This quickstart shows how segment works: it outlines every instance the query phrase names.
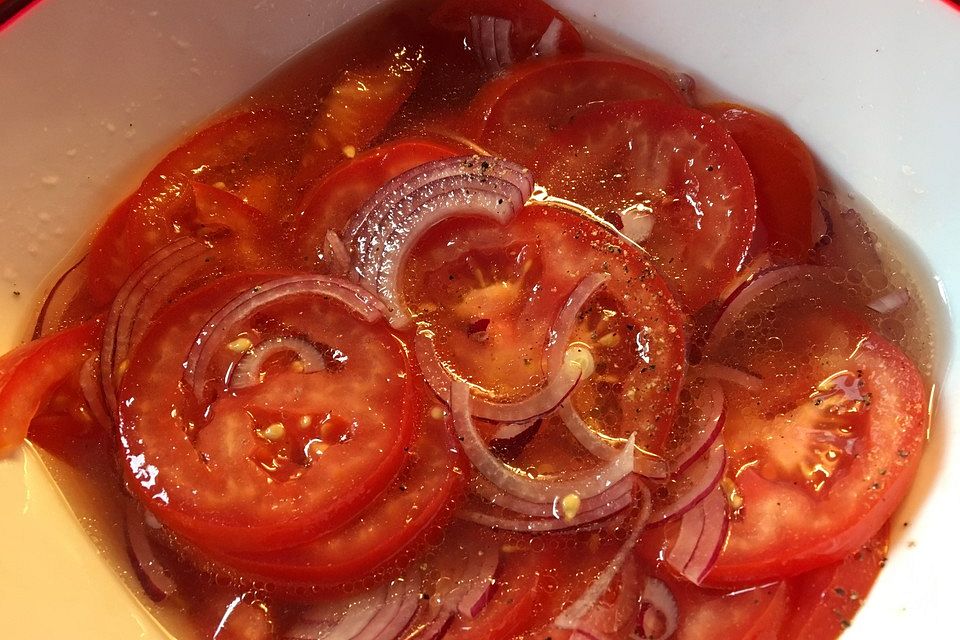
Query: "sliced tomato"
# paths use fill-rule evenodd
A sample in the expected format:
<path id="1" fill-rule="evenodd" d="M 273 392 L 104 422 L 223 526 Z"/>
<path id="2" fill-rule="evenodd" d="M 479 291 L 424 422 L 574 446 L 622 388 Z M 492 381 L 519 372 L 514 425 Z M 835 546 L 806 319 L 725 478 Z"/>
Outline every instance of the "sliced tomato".
<path id="1" fill-rule="evenodd" d="M 427 410 L 419 432 L 404 455 L 402 471 L 387 490 L 352 522 L 305 545 L 267 553 L 224 554 L 215 552 L 212 556 L 247 577 L 282 587 L 334 588 L 372 574 L 400 568 L 428 543 L 436 540 L 441 528 L 453 515 L 453 506 L 462 495 L 464 480 L 462 472 L 466 464 L 443 420 L 431 417 Z"/>
<path id="2" fill-rule="evenodd" d="M 308 146 L 303 156 L 299 180 L 309 182 L 323 174 L 345 157 L 352 157 L 358 151 L 367 147 L 381 134 L 415 89 L 423 72 L 424 60 L 422 47 L 400 45 L 379 60 L 343 71 L 323 100 L 308 136 Z"/>
<path id="3" fill-rule="evenodd" d="M 756 207 L 753 180 L 746 161 L 728 134 L 708 116 L 678 104 L 650 101 L 602 104 L 584 109 L 537 152 L 536 177 L 552 194 L 577 201 L 603 217 L 626 221 L 634 217 L 652 217 L 652 231 L 639 239 L 677 291 L 681 300 L 691 312 L 717 297 L 741 266 L 753 235 Z"/>
<path id="4" fill-rule="evenodd" d="M 791 604 L 789 614 L 780 639 L 785 640 L 835 640 L 850 624 L 870 590 L 886 560 L 887 543 L 889 532 L 888 527 L 884 527 L 862 548 L 839 562 L 793 578 L 789 582 Z"/>
<path id="5" fill-rule="evenodd" d="M 865 544 L 889 518 L 904 496 L 916 471 L 925 438 L 927 421 L 925 385 L 916 367 L 895 345 L 885 340 L 847 310 L 804 297 L 755 310 L 760 323 L 745 331 L 734 331 L 717 351 L 722 362 L 761 375 L 764 385 L 754 392 L 727 384 L 727 411 L 723 437 L 729 454 L 728 474 L 737 494 L 728 542 L 707 579 L 712 583 L 741 583 L 783 578 L 840 560 Z M 757 345 L 756 334 L 770 336 Z M 744 340 L 753 341 L 754 347 L 745 347 Z"/>
<path id="6" fill-rule="evenodd" d="M 234 259 L 245 265 L 270 264 L 275 267 L 280 261 L 280 226 L 277 219 L 248 204 L 240 197 L 224 189 L 198 182 L 191 182 L 196 210 L 196 222 L 204 228 L 198 232 L 204 238 L 218 240 L 224 245 L 223 251 L 232 254 Z"/>
<path id="7" fill-rule="evenodd" d="M 475 218 L 461 218 L 444 221 L 429 232 L 413 250 L 403 275 L 404 299 L 450 374 L 472 383 L 474 393 L 502 402 L 527 396 L 545 383 L 548 366 L 544 354 L 550 331 L 563 303 L 582 279 L 591 274 L 608 273 L 610 278 L 585 304 L 577 318 L 571 340 L 589 346 L 595 363 L 595 374 L 580 383 L 572 399 L 588 421 L 610 438 L 623 438 L 636 431 L 638 444 L 657 450 L 671 427 L 683 370 L 683 317 L 665 284 L 642 254 L 610 231 L 567 210 L 548 206 L 527 206 L 506 226 Z"/>
<path id="8" fill-rule="evenodd" d="M 343 162 L 309 190 L 303 200 L 292 235 L 298 256 L 302 256 L 304 266 L 314 267 L 319 253 L 325 245 L 325 237 L 328 229 L 338 233 L 369 197 L 388 181 L 411 168 L 432 161 L 457 155 L 457 151 L 445 144 L 424 139 L 406 139 L 379 146 Z"/>
<path id="9" fill-rule="evenodd" d="M 472 46 L 481 46 L 481 36 L 470 20 L 487 16 L 507 20 L 510 24 L 508 40 L 512 62 L 518 62 L 535 55 L 577 54 L 583 51 L 582 39 L 573 24 L 549 5 L 539 0 L 446 0 L 430 18 L 431 23 L 458 36 L 466 38 Z"/>
<path id="10" fill-rule="evenodd" d="M 48 401 L 52 393 L 70 377 L 76 377 L 82 364 L 98 348 L 103 329 L 101 321 L 92 321 L 23 345 L 0 358 L 0 406 L 5 407 L 0 419 L 0 456 L 8 455 L 17 449 L 27 436 L 29 425 L 43 404 Z"/>
<path id="11" fill-rule="evenodd" d="M 607 56 L 588 55 L 584 56 L 568 56 L 528 62 L 517 66 L 486 84 L 479 92 L 469 109 L 470 119 L 466 127 L 468 133 L 483 148 L 523 164 L 530 164 L 540 156 L 539 147 L 555 131 L 567 125 L 579 110 L 593 102 L 654 99 L 677 103 L 685 102 L 674 81 L 659 68 L 636 60 Z"/>
<path id="12" fill-rule="evenodd" d="M 811 154 L 801 139 L 780 121 L 761 112 L 730 103 L 715 103 L 702 108 L 729 132 L 746 159 L 754 178 L 757 200 L 758 231 L 766 235 L 769 249 L 774 255 L 798 261 L 807 261 L 813 243 L 812 228 L 813 216 L 819 214 L 817 205 L 818 185 L 816 170 Z"/>
<path id="13" fill-rule="evenodd" d="M 780 640 L 789 604 L 788 589 L 786 583 L 780 582 L 769 585 L 731 590 L 712 590 L 700 588 L 681 580 L 670 582 L 680 613 L 677 640 Z"/>
<path id="14" fill-rule="evenodd" d="M 214 185 L 239 197 L 246 203 L 272 217 L 291 204 L 283 202 L 280 186 L 290 179 L 299 150 L 292 122 L 279 111 L 264 110 L 236 114 L 203 130 L 164 158 L 147 176 L 138 189 L 113 211 L 93 239 L 87 261 L 87 290 L 98 302 L 108 304 L 128 277 L 147 256 L 183 234 L 202 235 L 206 230 L 199 218 L 192 184 L 199 183 Z M 224 221 L 233 230 L 234 220 Z M 245 222 L 238 218 L 236 224 L 242 228 Z"/>
<path id="15" fill-rule="evenodd" d="M 301 296 L 277 302 L 255 312 L 227 341 L 241 335 L 252 343 L 287 336 L 309 341 L 323 354 L 325 368 L 306 373 L 297 361 L 280 361 L 260 383 L 240 390 L 223 386 L 239 357 L 225 344 L 215 346 L 214 358 L 207 371 L 197 372 L 215 394 L 200 401 L 184 378 L 184 360 L 206 322 L 237 295 L 254 290 L 274 275 L 250 274 L 216 280 L 170 306 L 156 320 L 130 358 L 131 363 L 118 393 L 120 450 L 127 486 L 157 518 L 176 532 L 207 550 L 265 550 L 302 544 L 349 521 L 378 497 L 401 469 L 420 403 L 406 352 L 384 321 L 366 324 L 337 301 L 321 296 Z"/>

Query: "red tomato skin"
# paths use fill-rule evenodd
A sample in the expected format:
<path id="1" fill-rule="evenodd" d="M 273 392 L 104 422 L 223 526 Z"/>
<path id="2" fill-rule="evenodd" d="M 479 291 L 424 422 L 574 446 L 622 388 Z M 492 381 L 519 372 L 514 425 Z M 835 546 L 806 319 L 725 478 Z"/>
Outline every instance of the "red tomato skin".
<path id="1" fill-rule="evenodd" d="M 511 48 L 516 59 L 521 60 L 535 54 L 534 50 L 538 41 L 554 20 L 559 20 L 561 24 L 557 45 L 558 52 L 566 54 L 575 54 L 583 51 L 583 41 L 573 24 L 562 15 L 547 4 L 539 0 L 447 0 L 430 16 L 430 22 L 437 27 L 461 36 L 469 35 L 471 31 L 470 16 L 490 16 L 510 20 L 513 24 L 510 40 Z"/>
<path id="2" fill-rule="evenodd" d="M 818 214 L 817 202 L 818 180 L 814 160 L 802 140 L 782 122 L 761 112 L 730 103 L 715 103 L 701 108 L 714 117 L 731 135 L 743 154 L 753 174 L 756 189 L 758 225 L 766 232 L 771 252 L 776 256 L 799 262 L 807 262 L 813 242 L 812 227 L 813 216 Z"/>
<path id="3" fill-rule="evenodd" d="M 4 407 L 0 420 L 0 457 L 11 454 L 18 449 L 26 437 L 30 423 L 45 400 L 67 378 L 76 374 L 83 362 L 98 346 L 103 329 L 102 322 L 94 320 L 23 345 L 0 358 L 0 406 Z"/>
<path id="4" fill-rule="evenodd" d="M 860 326 L 864 336 L 857 351 L 862 354 L 855 364 L 862 367 L 866 386 L 876 397 L 872 400 L 867 448 L 857 454 L 850 466 L 821 504 L 814 504 L 822 517 L 829 513 L 830 526 L 812 531 L 781 531 L 776 544 L 761 551 L 758 545 L 744 552 L 742 542 L 734 551 L 730 542 L 738 537 L 746 541 L 760 523 L 749 517 L 733 521 L 727 545 L 705 581 L 709 586 L 732 585 L 791 577 L 840 560 L 862 546 L 878 532 L 906 495 L 918 467 L 926 438 L 927 416 L 926 386 L 915 366 L 900 349 L 863 326 L 861 320 L 851 317 L 848 321 Z M 746 469 L 736 481 L 747 505 L 752 496 L 764 497 L 769 483 L 751 469 Z M 794 519 L 807 519 L 796 512 L 796 498 L 791 498 L 794 503 L 785 507 Z M 846 497 L 831 503 L 832 492 L 839 492 Z M 887 400 L 882 394 L 898 394 L 893 400 Z"/>
<path id="5" fill-rule="evenodd" d="M 780 640 L 832 640 L 839 637 L 850 624 L 872 587 L 886 560 L 889 526 L 884 526 L 864 547 L 835 564 L 826 566 L 796 577 L 789 581 L 790 597 L 790 607 Z"/>
<path id="6" fill-rule="evenodd" d="M 538 148 L 549 139 L 550 134 L 568 124 L 581 108 L 600 102 L 653 99 L 685 104 L 685 99 L 670 76 L 659 67 L 637 60 L 609 55 L 588 54 L 580 56 L 569 55 L 545 59 L 536 59 L 517 65 L 484 85 L 469 106 L 464 127 L 465 133 L 486 150 L 530 166 L 538 157 Z"/>
<path id="7" fill-rule="evenodd" d="M 744 157 L 727 132 L 709 117 L 696 109 L 660 100 L 644 100 L 602 103 L 583 108 L 539 150 L 534 173 L 551 194 L 567 198 L 589 207 L 601 217 L 619 216 L 620 212 L 639 203 L 649 208 L 654 220 L 652 231 L 642 244 L 671 284 L 684 307 L 691 313 L 716 299 L 741 268 L 751 242 L 756 222 L 756 202 L 753 179 Z M 667 147 L 691 153 L 700 150 L 696 158 L 680 158 L 676 151 L 666 152 Z"/>

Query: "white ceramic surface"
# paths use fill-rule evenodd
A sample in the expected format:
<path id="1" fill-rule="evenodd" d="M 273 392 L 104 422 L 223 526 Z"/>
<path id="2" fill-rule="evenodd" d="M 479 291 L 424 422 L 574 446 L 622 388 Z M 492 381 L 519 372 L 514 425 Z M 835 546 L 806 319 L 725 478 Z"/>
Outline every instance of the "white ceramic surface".
<path id="1" fill-rule="evenodd" d="M 376 1 L 234 0 L 230 4 L 176 0 L 43 0 L 0 36 L 0 349 L 15 344 L 34 311 L 33 303 L 46 276 L 164 150 L 170 140 L 233 100 L 285 59 Z M 960 140 L 960 13 L 939 0 L 808 0 L 804 2 L 770 2 L 766 0 L 557 0 L 557 4 L 589 30 L 609 34 L 691 74 L 704 86 L 780 114 L 807 141 L 825 167 L 838 174 L 921 247 L 946 299 L 960 298 L 960 260 L 957 256 Z M 149 639 L 165 637 L 100 558 L 30 450 L 0 464 L 0 636 L 13 640 L 54 638 Z M 960 559 L 954 548 L 960 486 L 960 428 L 955 401 L 960 385 L 954 366 L 944 378 L 943 400 L 920 481 L 899 519 L 890 564 L 845 638 L 949 637 Z M 953 347 L 945 338 L 941 345 L 946 359 Z M 948 322 L 955 334 L 960 324 L 955 317 Z"/>

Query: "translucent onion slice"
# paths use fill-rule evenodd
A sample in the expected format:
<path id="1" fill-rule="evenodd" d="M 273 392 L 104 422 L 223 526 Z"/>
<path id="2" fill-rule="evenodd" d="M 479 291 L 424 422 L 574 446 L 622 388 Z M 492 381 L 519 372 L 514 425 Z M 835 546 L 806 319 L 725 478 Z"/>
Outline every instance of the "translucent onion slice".
<path id="1" fill-rule="evenodd" d="M 726 541 L 729 525 L 726 496 L 718 486 L 695 508 L 684 515 L 678 536 L 666 559 L 667 563 L 692 583 L 700 585 L 715 563 L 721 552 Z"/>
<path id="2" fill-rule="evenodd" d="M 124 283 L 113 302 L 106 318 L 100 361 L 100 375 L 104 398 L 111 414 L 115 411 L 117 379 L 119 368 L 151 320 L 174 292 L 179 289 L 204 263 L 210 250 L 208 246 L 192 238 L 184 237 L 172 242 L 151 255 Z"/>
<path id="3" fill-rule="evenodd" d="M 538 518 L 564 519 L 564 511 L 560 499 L 555 499 L 552 504 L 547 504 L 528 501 L 503 492 L 495 485 L 481 476 L 476 476 L 470 479 L 470 489 L 471 493 L 491 504 L 520 514 Z M 627 476 L 598 495 L 591 498 L 579 500 L 577 512 L 577 516 L 596 511 L 615 501 L 619 501 L 625 496 L 631 496 L 634 490 L 634 480 L 632 476 Z M 578 521 L 583 522 L 582 518 Z"/>
<path id="4" fill-rule="evenodd" d="M 727 454 L 723 442 L 718 439 L 713 444 L 712 448 L 692 465 L 681 475 L 671 478 L 670 482 L 681 489 L 668 504 L 658 507 L 651 516 L 651 526 L 669 522 L 688 513 L 716 489 L 723 477 L 727 460 Z"/>
<path id="5" fill-rule="evenodd" d="M 347 274 L 350 266 L 350 255 L 348 250 L 339 236 L 333 230 L 328 230 L 325 236 L 324 247 L 324 261 L 328 264 L 332 274 L 340 276 Z"/>
<path id="6" fill-rule="evenodd" d="M 472 15 L 469 19 L 470 26 L 469 45 L 475 52 L 484 69 L 490 73 L 497 73 L 513 63 L 514 59 L 510 39 L 513 25 L 510 20 L 498 17 L 486 15 Z"/>
<path id="7" fill-rule="evenodd" d="M 474 510 L 465 510 L 458 513 L 458 518 L 486 527 L 508 531 L 535 533 L 555 532 L 580 527 L 598 522 L 614 515 L 634 504 L 634 497 L 628 493 L 612 500 L 592 510 L 587 511 L 581 510 L 574 518 L 507 517 Z"/>
<path id="8" fill-rule="evenodd" d="M 548 335 L 545 356 L 548 371 L 553 371 L 560 367 L 565 353 L 572 340 L 580 311 L 586 303 L 610 278 L 610 274 L 598 272 L 585 276 L 573 289 L 556 317 Z"/>
<path id="9" fill-rule="evenodd" d="M 883 315 L 891 313 L 901 308 L 909 302 L 910 296 L 907 290 L 903 289 L 898 289 L 869 301 L 866 306 L 872 310 Z"/>
<path id="10" fill-rule="evenodd" d="M 523 475 L 509 468 L 490 452 L 477 430 L 473 421 L 469 387 L 464 382 L 456 381 L 451 385 L 449 405 L 451 410 L 453 427 L 460 439 L 465 453 L 477 471 L 504 492 L 527 501 L 553 505 L 554 501 L 575 493 L 582 500 L 599 495 L 632 473 L 634 435 L 629 436 L 628 443 L 619 456 L 596 470 L 576 474 L 566 478 L 539 479 Z"/>
<path id="11" fill-rule="evenodd" d="M 634 522 L 629 534 L 621 547 L 611 561 L 578 598 L 561 612 L 554 621 L 554 625 L 562 629 L 577 629 L 578 625 L 608 590 L 613 580 L 622 569 L 626 561 L 630 558 L 642 532 L 648 524 L 650 513 L 650 502 L 648 494 L 642 502 L 643 509 Z"/>
<path id="12" fill-rule="evenodd" d="M 240 389 L 249 387 L 260 383 L 263 366 L 270 358 L 278 354 L 287 352 L 296 354 L 297 360 L 303 365 L 303 373 L 311 373 L 324 370 L 326 366 L 322 355 L 315 345 L 301 338 L 285 336 L 266 340 L 254 345 L 244 353 L 237 365 L 227 374 L 226 379 L 227 386 L 233 389 Z"/>
<path id="13" fill-rule="evenodd" d="M 534 47 L 534 53 L 539 56 L 548 57 L 555 56 L 560 53 L 559 47 L 561 34 L 563 29 L 563 23 L 560 19 L 555 17 L 551 21 L 537 42 Z"/>
<path id="14" fill-rule="evenodd" d="M 341 279 L 318 275 L 296 275 L 269 280 L 236 297 L 215 313 L 197 335 L 185 363 L 184 381 L 197 397 L 202 400 L 206 381 L 204 374 L 215 353 L 234 337 L 231 333 L 237 325 L 267 305 L 295 296 L 321 296 L 337 300 L 366 322 L 374 322 L 383 316 L 384 307 L 372 294 L 356 285 Z"/>
<path id="15" fill-rule="evenodd" d="M 146 595 L 156 602 L 162 601 L 177 590 L 176 584 L 159 562 L 154 552 L 146 532 L 144 520 L 139 511 L 131 502 L 126 508 L 125 515 L 125 529 L 128 555 Z"/>
<path id="16" fill-rule="evenodd" d="M 725 398 L 722 388 L 715 380 L 708 379 L 703 386 L 696 401 L 698 414 L 691 425 L 691 432 L 686 439 L 683 449 L 673 458 L 674 473 L 682 473 L 716 443 L 722 432 L 725 414 Z"/>
<path id="17" fill-rule="evenodd" d="M 473 398 L 470 405 L 474 415 L 479 418 L 498 422 L 517 423 L 530 421 L 550 413 L 569 397 L 579 382 L 593 373 L 593 358 L 589 349 L 579 344 L 568 346 L 560 367 L 549 375 L 546 384 L 532 395 L 518 401 L 506 403 L 493 402 L 482 398 Z M 414 348 L 424 379 L 439 398 L 446 401 L 454 384 L 467 384 L 454 378 L 441 363 L 432 339 L 419 331 L 414 338 Z"/>
<path id="18" fill-rule="evenodd" d="M 570 433 L 589 453 L 602 460 L 612 460 L 618 455 L 621 449 L 613 445 L 590 427 L 573 407 L 572 402 L 568 401 L 560 405 L 557 414 L 562 420 Z M 642 476 L 653 479 L 665 479 L 669 473 L 669 468 L 666 461 L 662 457 L 635 447 L 635 455 L 634 472 Z"/>
<path id="19" fill-rule="evenodd" d="M 442 220 L 455 216 L 480 215 L 504 223 L 508 222 L 530 197 L 533 187 L 533 178 L 528 170 L 506 160 L 492 157 L 465 156 L 426 163 L 410 170 L 393 179 L 376 192 L 354 216 L 345 228 L 343 239 L 352 252 L 354 274 L 362 284 L 378 294 L 388 307 L 391 324 L 400 329 L 410 326 L 410 319 L 399 303 L 398 276 L 410 252 L 424 233 Z"/>
<path id="20" fill-rule="evenodd" d="M 760 377 L 733 367 L 717 363 L 710 362 L 699 364 L 690 371 L 693 376 L 699 375 L 705 378 L 727 381 L 749 390 L 757 390 L 762 387 L 763 381 Z"/>
<path id="21" fill-rule="evenodd" d="M 81 392 L 93 418 L 100 425 L 108 428 L 114 423 L 104 401 L 103 390 L 99 378 L 99 355 L 92 355 L 83 364 L 79 373 L 79 384 Z"/>
<path id="22" fill-rule="evenodd" d="M 668 640 L 677 631 L 679 623 L 679 609 L 675 597 L 667 586 L 662 581 L 648 576 L 641 598 L 641 605 L 640 622 L 638 631 L 643 634 L 638 636 L 644 640 Z"/>

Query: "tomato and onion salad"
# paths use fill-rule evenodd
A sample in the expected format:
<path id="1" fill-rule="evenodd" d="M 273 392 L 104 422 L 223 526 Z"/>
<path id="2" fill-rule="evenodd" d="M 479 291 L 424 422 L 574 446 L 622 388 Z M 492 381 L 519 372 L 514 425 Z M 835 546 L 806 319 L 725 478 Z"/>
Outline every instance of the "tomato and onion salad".
<path id="1" fill-rule="evenodd" d="M 883 277 L 885 265 L 858 213 L 840 208 L 802 141 L 777 119 L 742 105 L 699 102 L 690 80 L 640 60 L 588 51 L 574 24 L 539 0 L 426 1 L 391 8 L 284 72 L 245 103 L 170 151 L 101 225 L 83 258 L 61 278 L 42 306 L 32 341 L 0 358 L 0 454 L 14 451 L 25 438 L 87 474 L 123 518 L 123 542 L 134 573 L 161 618 L 184 617 L 200 637 L 273 639 L 340 638 L 785 638 L 830 640 L 847 627 L 883 563 L 889 519 L 911 485 L 927 435 L 927 365 L 888 320 L 917 311 L 917 297 Z"/>

